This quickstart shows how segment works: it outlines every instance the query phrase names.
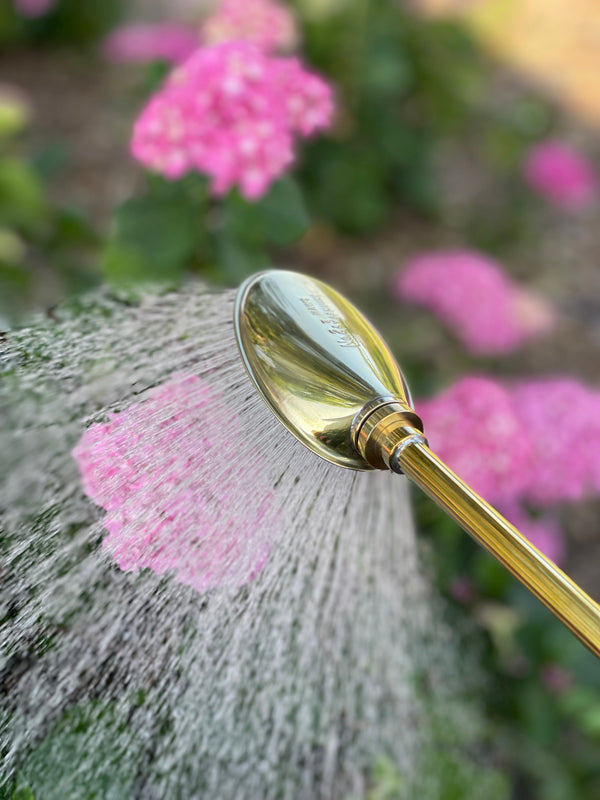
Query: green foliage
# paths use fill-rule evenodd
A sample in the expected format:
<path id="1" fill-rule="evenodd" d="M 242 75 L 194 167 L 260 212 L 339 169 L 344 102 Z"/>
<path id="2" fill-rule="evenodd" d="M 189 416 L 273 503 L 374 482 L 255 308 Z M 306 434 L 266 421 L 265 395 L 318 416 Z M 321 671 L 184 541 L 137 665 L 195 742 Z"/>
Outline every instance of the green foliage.
<path id="1" fill-rule="evenodd" d="M 31 788 L 24 779 L 22 775 L 19 775 L 15 788 L 11 796 L 11 800 L 35 800 L 35 797 Z"/>
<path id="2" fill-rule="evenodd" d="M 600 678 L 595 657 L 541 604 L 487 553 L 483 551 L 428 499 L 415 493 L 418 527 L 431 542 L 434 566 L 441 588 L 452 598 L 452 585 L 457 576 L 467 576 L 471 587 L 471 599 L 453 600 L 458 619 L 476 620 L 482 640 L 484 665 L 491 679 L 485 700 L 490 722 L 497 730 L 494 747 L 499 758 L 509 765 L 512 775 L 524 788 L 524 795 L 532 800 L 567 800 L 597 797 L 600 786 L 600 767 L 597 756 L 600 733 Z M 557 674 L 556 685 L 547 677 L 549 673 Z M 448 796 L 470 797 L 468 793 Z M 441 762 L 436 769 L 444 770 Z M 476 798 L 489 796 L 472 794 Z"/>
<path id="3" fill-rule="evenodd" d="M 462 732 L 455 731 L 454 742 L 448 746 L 435 739 L 420 757 L 415 777 L 410 779 L 402 775 L 394 761 L 386 755 L 381 755 L 374 763 L 370 778 L 370 786 L 365 800 L 412 800 L 417 797 L 421 800 L 510 800 L 510 784 L 507 776 L 488 764 L 479 763 L 461 747 Z"/>
<path id="4" fill-rule="evenodd" d="M 433 169 L 434 148 L 443 136 L 462 131 L 471 115 L 473 96 L 480 81 L 482 63 L 472 43 L 460 28 L 449 23 L 425 22 L 393 0 L 380 0 L 375 3 L 344 4 L 335 15 L 308 23 L 306 27 L 306 47 L 309 62 L 334 81 L 338 93 L 339 121 L 332 133 L 306 148 L 300 176 L 315 214 L 348 233 L 363 233 L 383 224 L 397 205 L 402 204 L 420 213 L 432 214 L 436 209 Z"/>
<path id="5" fill-rule="evenodd" d="M 172 183 L 149 175 L 146 195 L 126 201 L 116 210 L 112 229 L 103 257 L 103 274 L 112 285 L 129 286 L 150 283 L 177 285 L 186 273 L 194 269 L 215 282 L 236 285 L 248 275 L 270 265 L 270 249 L 292 244 L 305 233 L 309 225 L 309 218 L 299 188 L 292 178 L 285 177 L 276 182 L 264 196 L 255 202 L 248 202 L 234 189 L 221 202 L 210 196 L 206 181 L 196 174 Z"/>
<path id="6" fill-rule="evenodd" d="M 368 792 L 367 796 L 367 800 L 398 800 L 403 797 L 406 781 L 398 769 L 394 761 L 386 755 L 382 755 L 378 757 L 373 766 L 371 776 L 371 787 Z"/>
<path id="7" fill-rule="evenodd" d="M 7 156 L 3 158 L 0 167 L 0 216 L 5 225 L 17 228 L 24 231 L 33 232 L 43 224 L 47 209 L 43 186 L 40 179 L 31 165 L 24 160 L 16 157 Z"/>
<path id="8" fill-rule="evenodd" d="M 198 223 L 193 205 L 188 203 L 184 197 L 155 197 L 147 195 L 128 200 L 119 206 L 115 213 L 112 230 L 103 260 L 104 277 L 110 282 L 127 284 L 161 282 L 178 283 L 185 268 L 195 251 L 198 238 Z"/>
<path id="9" fill-rule="evenodd" d="M 235 191 L 230 194 L 226 201 L 224 225 L 232 237 L 244 241 L 251 241 L 258 245 L 265 242 L 275 245 L 284 246 L 293 244 L 307 231 L 310 222 L 300 189 L 295 181 L 289 177 L 283 177 L 274 184 L 265 196 L 252 203 L 245 200 Z"/>
<path id="10" fill-rule="evenodd" d="M 465 755 L 435 750 L 431 750 L 425 757 L 422 769 L 425 776 L 424 781 L 430 797 L 439 800 L 510 800 L 510 786 L 507 777 L 497 770 L 488 767 L 478 766 Z M 408 794 L 406 798 L 421 796 L 420 792 Z"/>
<path id="11" fill-rule="evenodd" d="M 63 44 L 77 47 L 86 46 L 95 41 L 113 27 L 122 14 L 123 4 L 117 0 L 103 0 L 99 3 L 88 0 L 60 0 L 45 14 L 38 18 L 28 19 L 19 15 L 11 0 L 0 3 L 0 45 L 21 45 L 25 43 L 50 45 Z"/>
<path id="12" fill-rule="evenodd" d="M 141 742 L 131 735 L 125 722 L 120 719 L 113 705 L 107 702 L 82 704 L 71 709 L 55 724 L 46 737 L 26 758 L 22 765 L 12 796 L 12 800 L 126 800 L 131 799 L 137 759 L 142 749 Z"/>
<path id="13" fill-rule="evenodd" d="M 55 287 L 56 301 L 65 295 L 88 288 L 94 281 L 94 270 L 85 268 L 87 257 L 98 247 L 98 239 L 90 224 L 77 210 L 53 204 L 49 199 L 43 173 L 33 161 L 21 154 L 19 144 L 9 135 L 0 140 L 0 218 L 2 222 L 0 229 L 0 316 L 12 322 L 17 320 L 20 313 L 35 303 L 39 285 Z"/>

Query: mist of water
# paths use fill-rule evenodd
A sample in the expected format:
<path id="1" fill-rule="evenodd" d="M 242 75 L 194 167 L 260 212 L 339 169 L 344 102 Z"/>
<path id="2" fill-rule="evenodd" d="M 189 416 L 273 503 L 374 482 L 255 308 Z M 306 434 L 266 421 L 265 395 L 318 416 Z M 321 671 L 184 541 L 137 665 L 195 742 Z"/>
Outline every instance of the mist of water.
<path id="1" fill-rule="evenodd" d="M 4 351 L 2 460 L 1 631 L 0 773 L 6 787 L 19 775 L 44 800 L 79 798 L 96 786 L 102 798 L 261 798 L 364 798 L 373 764 L 385 753 L 410 778 L 432 736 L 425 706 L 449 707 L 456 684 L 452 640 L 421 573 L 404 479 L 390 474 L 350 472 L 325 463 L 296 442 L 271 415 L 246 376 L 233 338 L 233 292 L 211 293 L 194 287 L 132 306 L 100 294 L 8 338 Z"/>

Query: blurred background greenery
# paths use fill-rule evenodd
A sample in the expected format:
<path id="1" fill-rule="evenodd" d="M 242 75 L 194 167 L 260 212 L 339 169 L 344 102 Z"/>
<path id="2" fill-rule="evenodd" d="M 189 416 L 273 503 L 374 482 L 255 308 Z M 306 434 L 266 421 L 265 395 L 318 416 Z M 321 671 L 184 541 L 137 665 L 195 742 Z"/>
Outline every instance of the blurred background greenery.
<path id="1" fill-rule="evenodd" d="M 590 69 L 600 73 L 600 59 L 587 21 L 598 20 L 593 2 L 404 2 L 395 0 L 297 0 L 288 4 L 298 18 L 300 57 L 334 87 L 337 111 L 330 129 L 300 146 L 295 167 L 254 202 L 234 190 L 215 200 L 204 177 L 194 173 L 174 181 L 143 170 L 127 152 L 132 124 L 172 66 L 151 54 L 139 64 L 107 59 L 104 38 L 122 22 L 174 20 L 198 29 L 209 8 L 200 0 L 169 4 L 30 0 L 0 5 L 0 312 L 3 328 L 21 325 L 33 310 L 48 313 L 65 298 L 105 283 L 134 295 L 149 283 L 172 287 L 194 276 L 229 286 L 268 264 L 292 265 L 335 283 L 369 313 L 392 344 L 417 396 L 429 396 L 467 373 L 477 372 L 507 378 L 569 373 L 594 385 L 600 344 L 599 209 L 595 199 L 571 210 L 558 206 L 529 185 L 522 168 L 531 147 L 549 137 L 569 142 L 585 155 L 592 172 L 600 154 L 596 129 L 600 114 L 590 98 Z M 468 755 L 506 776 L 498 795 L 523 800 L 568 800 L 600 797 L 600 674 L 596 660 L 519 585 L 426 500 L 414 494 L 419 529 L 425 534 L 427 562 L 459 625 L 471 624 L 489 680 L 485 702 L 489 736 Z M 391 283 L 414 253 L 473 248 L 500 260 L 507 274 L 535 288 L 556 309 L 558 321 L 552 333 L 504 357 L 470 356 L 431 315 L 395 298 Z M 598 592 L 599 501 L 592 497 L 558 509 L 566 552 L 565 569 L 593 595 Z M 431 769 L 447 770 L 442 797 L 483 798 L 481 782 L 465 778 L 458 767 L 437 763 Z M 392 766 L 384 761 L 374 769 L 372 799 L 400 797 Z M 548 11 L 548 25 L 533 29 L 530 23 Z M 16 789 L 14 797 L 28 797 L 27 788 Z"/>

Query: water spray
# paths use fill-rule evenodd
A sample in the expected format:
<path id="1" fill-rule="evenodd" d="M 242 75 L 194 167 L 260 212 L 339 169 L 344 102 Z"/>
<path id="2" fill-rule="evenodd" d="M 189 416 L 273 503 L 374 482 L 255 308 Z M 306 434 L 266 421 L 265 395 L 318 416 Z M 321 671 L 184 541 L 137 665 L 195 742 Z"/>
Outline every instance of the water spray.
<path id="1" fill-rule="evenodd" d="M 235 327 L 240 352 L 251 379 L 273 413 L 300 442 L 322 458 L 341 467 L 360 471 L 385 470 L 407 475 L 532 592 L 596 655 L 600 657 L 600 606 L 527 540 L 522 534 L 453 473 L 429 448 L 421 420 L 413 409 L 409 389 L 399 367 L 384 341 L 361 313 L 340 294 L 322 282 L 294 272 L 276 270 L 253 275 L 239 289 L 235 310 Z M 468 437 L 468 419 L 464 431 Z"/>
<path id="2" fill-rule="evenodd" d="M 196 282 L 134 305 L 101 290 L 7 335 L 0 342 L 0 513 L 2 528 L 0 603 L 4 614 L 0 634 L 0 796 L 10 796 L 21 779 L 43 800 L 78 800 L 83 796 L 289 800 L 341 800 L 374 797 L 373 775 L 383 755 L 403 780 L 403 797 L 436 800 L 447 792 L 448 760 L 470 781 L 460 796 L 496 797 L 499 777 L 471 758 L 472 744 L 486 736 L 479 700 L 485 679 L 466 646 L 468 619 L 453 619 L 423 573 L 410 508 L 407 483 L 394 470 L 437 481 L 404 379 L 390 354 L 362 316 L 330 288 L 295 274 L 279 271 L 252 280 L 241 290 L 234 315 L 235 290 L 210 291 Z M 542 559 L 540 587 L 552 576 L 568 610 L 582 594 Z M 498 533 L 507 560 L 536 552 L 503 522 L 510 535 Z M 434 489 L 457 509 L 466 507 L 462 490 L 452 498 L 446 473 Z M 585 618 L 593 631 L 595 608 L 588 599 L 587 615 L 569 614 L 574 628 Z M 479 501 L 469 509 L 475 531 L 482 525 Z M 234 316 L 248 368 L 238 355 Z M 272 408 L 292 431 L 274 423 Z"/>
<path id="3" fill-rule="evenodd" d="M 446 621 L 450 612 L 424 575 L 411 515 L 407 481 L 373 470 L 340 469 L 307 449 L 275 419 L 252 384 L 237 350 L 233 321 L 236 290 L 213 291 L 194 283 L 133 305 L 100 290 L 6 335 L 0 342 L 0 523 L 2 527 L 0 602 L 4 614 L 0 632 L 0 796 L 11 796 L 19 779 L 43 800 L 80 800 L 81 796 L 239 800 L 343 800 L 373 797 L 375 769 L 383 756 L 402 777 L 403 797 L 438 800 L 447 789 L 448 759 L 468 773 L 481 796 L 495 797 L 496 777 L 471 757 L 471 743 L 486 736 L 479 701 L 486 678 L 465 645 L 469 620 Z"/>

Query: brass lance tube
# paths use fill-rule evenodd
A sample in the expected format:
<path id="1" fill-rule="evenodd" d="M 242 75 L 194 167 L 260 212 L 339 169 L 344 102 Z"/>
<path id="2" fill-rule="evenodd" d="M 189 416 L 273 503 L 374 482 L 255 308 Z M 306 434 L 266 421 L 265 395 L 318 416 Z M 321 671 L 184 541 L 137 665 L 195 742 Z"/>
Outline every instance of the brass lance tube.
<path id="1" fill-rule="evenodd" d="M 393 468 L 398 467 L 455 520 L 467 532 L 496 558 L 570 629 L 596 656 L 600 656 L 600 606 L 593 600 L 535 547 L 513 526 L 462 481 L 422 442 L 413 442 L 398 448 L 392 459 Z"/>

